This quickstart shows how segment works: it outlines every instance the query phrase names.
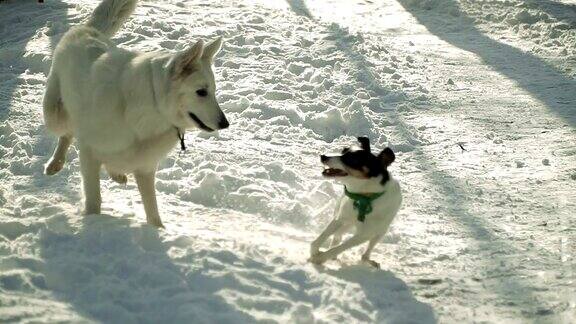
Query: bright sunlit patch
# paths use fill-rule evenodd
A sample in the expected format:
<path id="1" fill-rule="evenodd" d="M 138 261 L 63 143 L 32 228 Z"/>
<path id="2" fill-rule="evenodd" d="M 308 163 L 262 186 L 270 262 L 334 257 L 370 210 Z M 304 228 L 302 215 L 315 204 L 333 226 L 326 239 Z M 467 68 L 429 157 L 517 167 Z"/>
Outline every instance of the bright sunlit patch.
<path id="1" fill-rule="evenodd" d="M 400 34 L 408 32 L 408 30 L 425 30 L 421 26 L 413 24 L 413 19 L 411 15 L 404 10 L 400 4 L 395 1 L 376 1 L 372 2 L 358 1 L 324 0 L 293 0 L 279 1 L 257 0 L 245 0 L 246 3 L 258 5 L 276 9 L 289 10 L 295 14 L 306 19 L 316 20 L 323 24 L 328 23 L 335 23 L 344 28 L 349 28 L 354 31 L 381 33 L 391 33 Z"/>
<path id="2" fill-rule="evenodd" d="M 289 5 L 287 1 L 280 1 L 260 0 L 244 0 L 244 3 L 251 5 L 257 5 L 262 6 L 267 8 L 280 9 L 288 9 Z"/>

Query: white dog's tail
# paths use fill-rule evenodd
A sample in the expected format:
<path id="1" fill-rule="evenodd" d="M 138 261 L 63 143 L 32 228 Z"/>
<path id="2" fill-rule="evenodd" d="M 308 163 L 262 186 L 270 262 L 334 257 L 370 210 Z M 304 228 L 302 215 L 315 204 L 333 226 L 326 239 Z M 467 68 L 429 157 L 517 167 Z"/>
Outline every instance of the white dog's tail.
<path id="1" fill-rule="evenodd" d="M 43 115 L 45 124 L 48 130 L 58 136 L 69 135 L 71 134 L 72 130 L 69 120 L 69 116 L 65 109 L 61 99 L 60 88 L 60 83 L 58 77 L 51 71 L 50 75 L 48 76 L 46 88 L 43 100 Z"/>
<path id="2" fill-rule="evenodd" d="M 112 37 L 117 32 L 121 26 L 133 12 L 136 6 L 137 0 L 103 0 L 95 9 L 87 23 L 87 25 L 96 29 L 108 37 Z"/>

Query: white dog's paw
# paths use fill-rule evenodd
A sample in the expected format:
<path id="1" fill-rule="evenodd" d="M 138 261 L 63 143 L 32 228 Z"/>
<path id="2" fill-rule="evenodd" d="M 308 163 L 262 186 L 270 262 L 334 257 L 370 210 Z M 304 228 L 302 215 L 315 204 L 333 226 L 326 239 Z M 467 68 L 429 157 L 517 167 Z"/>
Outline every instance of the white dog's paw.
<path id="1" fill-rule="evenodd" d="M 128 179 L 127 180 L 127 176 L 124 174 L 110 174 L 110 178 L 117 183 L 122 184 L 126 184 Z"/>
<path id="2" fill-rule="evenodd" d="M 45 175 L 53 175 L 61 171 L 65 163 L 65 160 L 61 159 L 56 159 L 52 158 L 46 165 L 44 171 Z"/>

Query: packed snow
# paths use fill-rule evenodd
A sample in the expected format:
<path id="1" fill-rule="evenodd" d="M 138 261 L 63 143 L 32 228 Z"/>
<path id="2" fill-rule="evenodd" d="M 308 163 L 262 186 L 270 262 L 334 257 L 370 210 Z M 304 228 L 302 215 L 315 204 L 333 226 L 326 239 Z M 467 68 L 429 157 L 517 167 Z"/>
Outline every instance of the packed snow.
<path id="1" fill-rule="evenodd" d="M 103 176 L 103 215 L 82 216 L 78 155 L 72 148 L 65 169 L 51 178 L 41 174 L 56 142 L 43 126 L 40 104 L 53 49 L 65 31 L 86 19 L 98 2 L 86 0 L 4 0 L 0 4 L 0 322 L 223 323 L 281 322 L 398 323 L 576 323 L 576 2 L 572 0 L 283 0 L 141 0 L 135 13 L 113 40 L 122 47 L 144 51 L 178 51 L 196 40 L 223 36 L 225 44 L 215 63 L 219 101 L 232 126 L 216 135 L 194 131 L 186 133 L 187 153 L 175 149 L 160 165 L 157 182 L 160 210 L 166 229 L 148 227 L 133 177 L 123 186 Z M 375 148 L 391 147 L 398 156 L 390 171 L 402 183 L 404 202 L 391 230 L 372 253 L 383 269 L 358 264 L 360 249 L 354 249 L 321 267 L 308 263 L 309 244 L 330 220 L 341 186 L 322 178 L 318 154 L 337 151 L 362 135 L 370 137 Z"/>

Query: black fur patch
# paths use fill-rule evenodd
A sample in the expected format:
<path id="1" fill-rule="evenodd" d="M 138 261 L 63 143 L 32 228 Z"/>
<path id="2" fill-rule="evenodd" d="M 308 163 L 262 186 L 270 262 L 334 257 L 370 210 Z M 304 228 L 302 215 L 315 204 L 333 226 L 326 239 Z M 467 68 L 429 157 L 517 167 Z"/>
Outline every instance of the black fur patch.
<path id="1" fill-rule="evenodd" d="M 387 168 L 395 159 L 395 155 L 391 149 L 387 147 L 377 156 L 370 151 L 370 146 L 368 138 L 364 137 L 358 138 L 362 148 L 359 150 L 353 150 L 349 148 L 346 148 L 342 151 L 341 160 L 347 167 L 365 173 L 367 177 L 375 177 L 383 175 L 382 184 L 386 183 L 390 178 Z"/>
<path id="2" fill-rule="evenodd" d="M 358 137 L 358 141 L 360 142 L 361 146 L 362 149 L 366 151 L 371 152 L 370 142 L 368 137 Z"/>

